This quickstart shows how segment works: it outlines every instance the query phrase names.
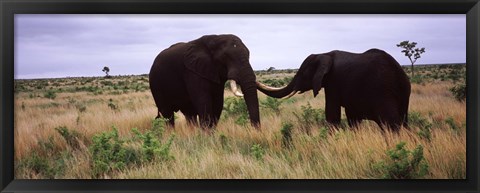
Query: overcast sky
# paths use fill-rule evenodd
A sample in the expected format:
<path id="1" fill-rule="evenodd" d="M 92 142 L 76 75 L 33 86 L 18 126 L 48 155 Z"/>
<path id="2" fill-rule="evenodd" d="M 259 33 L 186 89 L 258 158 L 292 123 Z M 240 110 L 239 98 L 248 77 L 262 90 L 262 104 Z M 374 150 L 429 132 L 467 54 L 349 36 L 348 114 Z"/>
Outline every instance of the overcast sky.
<path id="1" fill-rule="evenodd" d="M 241 38 L 250 51 L 250 63 L 255 71 L 273 67 L 277 69 L 298 68 L 303 60 L 310 54 L 328 52 L 332 50 L 342 50 L 360 53 L 372 48 L 382 49 L 388 52 L 402 65 L 411 64 L 395 45 L 404 40 L 416 41 L 419 47 L 425 47 L 426 51 L 416 63 L 421 64 L 444 63 L 464 63 L 466 59 L 466 15 L 311 15 L 37 15 L 16 14 L 15 19 L 15 79 L 87 76 L 103 76 L 102 67 L 109 66 L 111 75 L 147 74 L 157 53 L 175 43 L 189 41 L 208 34 L 234 34 Z"/>

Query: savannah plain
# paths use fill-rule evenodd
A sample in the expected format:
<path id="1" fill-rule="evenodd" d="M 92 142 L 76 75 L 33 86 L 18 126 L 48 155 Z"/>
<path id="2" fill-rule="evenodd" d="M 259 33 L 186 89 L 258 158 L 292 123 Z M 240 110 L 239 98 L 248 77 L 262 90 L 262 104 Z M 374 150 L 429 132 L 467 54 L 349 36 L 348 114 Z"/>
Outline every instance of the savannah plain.
<path id="1" fill-rule="evenodd" d="M 176 128 L 166 128 L 161 120 L 153 121 L 157 110 L 149 88 L 147 75 L 126 76 L 15 80 L 15 179 L 208 179 L 379 179 L 384 178 L 466 179 L 466 104 L 464 99 L 466 66 L 460 65 L 432 65 L 415 67 L 415 76 L 411 78 L 412 86 L 409 109 L 409 129 L 403 129 L 398 133 L 384 132 L 373 122 L 365 121 L 357 128 L 349 128 L 342 113 L 342 128 L 332 128 L 325 122 L 324 107 L 325 101 L 323 89 L 315 99 L 311 91 L 296 95 L 288 99 L 273 99 L 259 92 L 261 129 L 252 128 L 248 120 L 244 99 L 233 96 L 226 85 L 224 107 L 220 121 L 215 130 L 207 131 L 187 124 L 183 114 L 176 112 Z M 296 71 L 292 70 L 256 71 L 257 80 L 276 87 L 287 84 Z M 410 77 L 410 66 L 403 68 Z"/>

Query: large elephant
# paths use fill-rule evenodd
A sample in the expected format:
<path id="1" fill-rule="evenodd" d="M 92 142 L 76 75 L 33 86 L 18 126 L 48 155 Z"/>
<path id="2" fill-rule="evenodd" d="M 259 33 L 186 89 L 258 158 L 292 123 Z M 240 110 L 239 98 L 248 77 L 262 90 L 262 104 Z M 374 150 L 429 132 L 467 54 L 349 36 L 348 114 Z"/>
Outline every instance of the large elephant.
<path id="1" fill-rule="evenodd" d="M 342 51 L 333 51 L 321 54 L 313 54 L 307 57 L 302 64 L 290 83 L 286 86 L 282 88 L 276 88 L 267 86 L 261 83 L 257 82 L 257 88 L 262 92 L 271 97 L 280 98 L 287 96 L 291 96 L 298 92 L 302 93 L 311 89 L 315 98 L 321 88 L 325 88 L 325 96 L 326 104 L 325 109 L 327 121 L 335 125 L 339 124 L 341 120 L 341 107 L 344 107 L 349 126 L 353 127 L 363 120 L 366 119 L 375 121 L 383 130 L 384 125 L 397 132 L 402 125 L 407 127 L 408 116 L 409 98 L 411 90 L 409 79 L 397 61 L 390 54 L 378 49 L 371 49 L 363 53 L 359 54 Z"/>
<path id="2" fill-rule="evenodd" d="M 211 128 L 216 125 L 220 117 L 222 111 L 224 98 L 224 86 L 227 80 L 231 80 L 233 90 L 236 95 L 242 95 L 236 88 L 235 81 L 240 85 L 245 99 L 251 123 L 256 127 L 260 126 L 258 99 L 256 85 L 256 77 L 249 62 L 249 51 L 246 46 L 242 43 L 241 39 L 234 35 L 206 35 L 192 41 L 179 43 L 173 45 L 159 53 L 155 59 L 150 71 L 149 78 L 150 88 L 158 110 L 157 118 L 161 116 L 168 119 L 171 126 L 174 126 L 174 112 L 181 111 L 185 116 L 188 122 L 198 124 L 198 119 L 202 128 Z"/>

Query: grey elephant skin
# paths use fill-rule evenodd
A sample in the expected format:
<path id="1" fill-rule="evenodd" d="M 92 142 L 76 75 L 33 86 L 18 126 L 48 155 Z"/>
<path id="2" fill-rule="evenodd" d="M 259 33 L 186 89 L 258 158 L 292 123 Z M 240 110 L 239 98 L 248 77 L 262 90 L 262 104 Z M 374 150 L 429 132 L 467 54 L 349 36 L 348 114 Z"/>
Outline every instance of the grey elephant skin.
<path id="1" fill-rule="evenodd" d="M 234 80 L 240 85 L 247 105 L 250 121 L 253 126 L 259 127 L 260 123 L 257 90 L 256 87 L 256 77 L 249 61 L 249 51 L 240 38 L 234 35 L 206 35 L 189 42 L 176 43 L 158 54 L 154 61 L 149 74 L 149 78 L 150 88 L 158 110 L 157 118 L 162 117 L 169 119 L 168 123 L 174 127 L 174 112 L 181 111 L 185 116 L 188 122 L 194 124 L 198 124 L 203 128 L 211 128 L 217 125 L 223 108 L 224 96 L 224 86 L 227 80 Z"/>
<path id="2" fill-rule="evenodd" d="M 307 57 L 302 64 L 290 83 L 286 86 L 282 88 L 273 88 L 257 82 L 258 89 L 267 95 L 272 97 L 281 98 L 297 92 L 302 93 L 309 90 L 313 90 L 313 95 L 316 96 L 321 88 L 325 88 L 325 106 L 326 120 L 330 123 L 336 125 L 340 124 L 341 118 L 341 107 L 344 107 L 347 119 L 350 127 L 356 127 L 361 121 L 366 119 L 375 121 L 383 130 L 386 126 L 394 131 L 398 131 L 403 126 L 407 127 L 409 100 L 411 89 L 409 78 L 396 60 L 390 54 L 378 49 L 372 49 L 360 54 L 341 51 L 333 51 L 321 54 L 313 54 Z"/>

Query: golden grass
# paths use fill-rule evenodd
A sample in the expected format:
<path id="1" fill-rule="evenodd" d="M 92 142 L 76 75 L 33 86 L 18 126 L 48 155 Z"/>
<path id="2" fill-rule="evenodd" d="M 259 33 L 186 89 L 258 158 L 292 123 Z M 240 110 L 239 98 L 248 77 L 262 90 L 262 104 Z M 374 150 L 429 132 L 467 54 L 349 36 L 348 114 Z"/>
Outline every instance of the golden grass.
<path id="1" fill-rule="evenodd" d="M 221 119 L 214 133 L 208 133 L 187 124 L 181 113 L 177 113 L 176 128 L 167 129 L 164 139 L 174 133 L 175 137 L 171 150 L 174 160 L 163 162 L 157 161 L 135 165 L 121 171 L 116 171 L 101 178 L 133 178 L 144 179 L 149 178 L 188 179 L 271 179 L 366 179 L 377 178 L 382 175 L 373 166 L 380 161 L 388 159 L 386 150 L 394 148 L 399 141 L 406 141 L 408 150 L 423 145 L 425 158 L 429 166 L 429 172 L 426 179 L 466 178 L 466 139 L 464 127 L 459 131 L 454 131 L 443 121 L 451 116 L 460 127 L 466 120 L 466 110 L 465 103 L 456 101 L 448 90 L 453 84 L 444 82 L 434 84 L 412 85 L 409 111 L 419 112 L 433 123 L 431 142 L 421 138 L 417 134 L 418 128 L 413 127 L 410 131 L 403 129 L 398 135 L 388 132 L 382 133 L 376 123 L 364 121 L 357 130 L 332 130 L 325 139 L 320 137 L 318 128 L 312 128 L 312 134 L 308 135 L 298 130 L 296 124 L 293 130 L 293 148 L 282 147 L 280 128 L 283 122 L 287 121 L 297 124 L 293 112 L 300 113 L 302 105 L 309 103 L 315 108 L 324 108 L 325 100 L 323 91 L 314 99 L 310 91 L 293 97 L 297 102 L 282 104 L 280 116 L 268 109 L 261 108 L 261 116 L 262 126 L 261 130 L 237 125 L 233 118 Z M 68 149 L 66 143 L 53 128 L 64 126 L 77 131 L 90 139 L 97 133 L 110 131 L 113 124 L 117 127 L 121 136 L 127 137 L 132 135 L 131 128 L 138 128 L 143 131 L 151 127 L 151 121 L 156 115 L 156 109 L 149 90 L 119 95 L 94 95 L 84 92 L 59 94 L 54 100 L 42 98 L 29 98 L 27 93 L 18 93 L 15 98 L 15 158 L 16 162 L 29 156 L 41 140 L 45 140 L 52 136 L 55 144 L 63 150 Z M 91 178 L 90 165 L 91 159 L 87 149 L 75 150 L 72 159 L 67 160 L 65 174 L 60 178 Z M 264 159 L 258 160 L 251 154 L 251 147 L 258 143 L 265 151 Z M 15 173 L 16 178 L 42 178 L 34 172 L 23 170 Z M 74 98 L 77 104 L 85 104 L 87 111 L 81 112 L 73 105 L 68 102 Z M 118 105 L 118 110 L 112 110 L 107 106 L 110 98 Z M 228 147 L 224 147 L 220 141 L 220 135 L 226 136 Z M 266 96 L 259 93 L 260 100 L 264 100 Z M 225 96 L 233 96 L 227 90 Z"/>

